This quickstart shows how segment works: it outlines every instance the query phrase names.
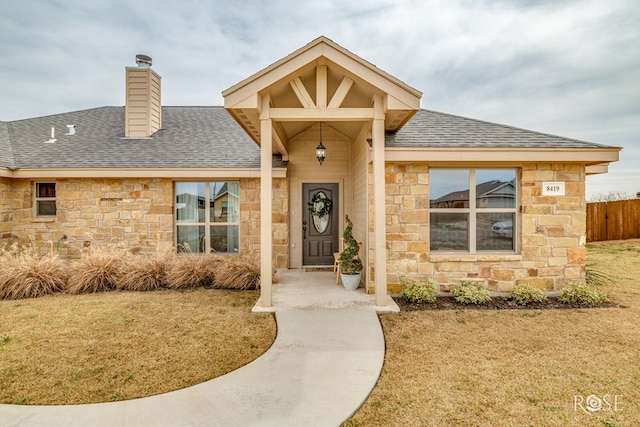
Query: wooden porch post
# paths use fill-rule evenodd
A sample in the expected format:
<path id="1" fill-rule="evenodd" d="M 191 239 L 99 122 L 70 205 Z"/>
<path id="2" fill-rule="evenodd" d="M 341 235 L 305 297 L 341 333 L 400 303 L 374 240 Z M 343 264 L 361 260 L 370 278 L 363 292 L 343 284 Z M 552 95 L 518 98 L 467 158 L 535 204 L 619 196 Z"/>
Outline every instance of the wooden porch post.
<path id="1" fill-rule="evenodd" d="M 261 137 L 261 181 L 260 179 L 261 197 L 260 201 L 261 209 L 261 219 L 260 223 L 261 231 L 261 288 L 260 305 L 263 307 L 272 307 L 272 174 L 272 121 L 269 115 L 269 108 L 270 98 L 266 96 L 262 99 L 260 115 Z"/>
<path id="2" fill-rule="evenodd" d="M 386 306 L 388 297 L 387 294 L 387 272 L 386 263 L 387 259 L 386 240 L 385 189 L 385 150 L 384 117 L 383 100 L 381 96 L 376 95 L 374 98 L 374 119 L 372 125 L 373 153 L 374 197 L 374 224 L 375 266 L 375 300 L 377 306 Z"/>

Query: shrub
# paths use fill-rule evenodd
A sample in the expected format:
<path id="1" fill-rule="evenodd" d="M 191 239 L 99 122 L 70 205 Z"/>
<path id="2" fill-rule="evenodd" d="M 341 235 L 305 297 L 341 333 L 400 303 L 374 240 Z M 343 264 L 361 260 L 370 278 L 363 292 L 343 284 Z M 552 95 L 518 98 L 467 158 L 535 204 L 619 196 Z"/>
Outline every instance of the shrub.
<path id="1" fill-rule="evenodd" d="M 578 305 L 587 307 L 604 303 L 609 301 L 608 297 L 601 289 L 578 282 L 567 285 L 561 290 L 561 294 L 558 299 L 560 303 L 567 304 Z"/>
<path id="2" fill-rule="evenodd" d="M 524 306 L 533 303 L 542 302 L 546 300 L 547 298 L 543 291 L 530 285 L 526 284 L 517 284 L 510 293 L 508 297 L 511 300 L 517 305 Z"/>
<path id="3" fill-rule="evenodd" d="M 471 281 L 463 281 L 458 284 L 452 289 L 451 294 L 456 302 L 464 304 L 470 304 L 483 305 L 487 303 L 492 299 L 489 293 L 482 284 Z"/>
<path id="4" fill-rule="evenodd" d="M 261 270 L 259 258 L 252 254 L 237 256 L 231 256 L 225 259 L 221 264 L 215 277 L 213 286 L 216 288 L 248 290 L 251 289 L 259 289 L 260 285 Z"/>
<path id="5" fill-rule="evenodd" d="M 137 255 L 128 257 L 123 260 L 123 273 L 115 287 L 120 290 L 139 291 L 149 291 L 167 287 L 167 270 L 173 258 L 173 254 L 165 253 L 160 253 L 149 256 Z"/>
<path id="6" fill-rule="evenodd" d="M 24 253 L 15 257 L 3 257 L 2 266 L 0 274 L 0 299 L 14 299 L 31 298 L 62 291 L 66 288 L 68 278 L 64 262 L 55 256 L 39 256 L 34 253 Z"/>
<path id="7" fill-rule="evenodd" d="M 123 270 L 123 252 L 117 248 L 113 248 L 89 247 L 81 253 L 81 258 L 71 263 L 69 267 L 69 271 L 68 292 L 74 294 L 98 292 L 114 290 L 122 276 Z"/>
<path id="8" fill-rule="evenodd" d="M 211 287 L 215 283 L 216 271 L 220 268 L 222 261 L 221 257 L 216 255 L 206 254 L 204 255 L 183 255 L 174 257 L 172 261 L 168 266 L 166 279 L 168 288 L 175 289 L 186 289 L 200 287 Z"/>
<path id="9" fill-rule="evenodd" d="M 404 301 L 411 303 L 434 303 L 436 300 L 436 286 L 430 279 L 422 282 L 400 276 L 400 283 L 404 286 L 401 292 L 401 296 Z"/>
<path id="10" fill-rule="evenodd" d="M 345 218 L 346 227 L 343 232 L 344 249 L 340 253 L 339 257 L 340 271 L 344 274 L 356 274 L 361 272 L 363 268 L 363 264 L 359 257 L 359 253 L 360 247 L 358 242 L 352 234 L 353 225 L 347 214 Z"/>

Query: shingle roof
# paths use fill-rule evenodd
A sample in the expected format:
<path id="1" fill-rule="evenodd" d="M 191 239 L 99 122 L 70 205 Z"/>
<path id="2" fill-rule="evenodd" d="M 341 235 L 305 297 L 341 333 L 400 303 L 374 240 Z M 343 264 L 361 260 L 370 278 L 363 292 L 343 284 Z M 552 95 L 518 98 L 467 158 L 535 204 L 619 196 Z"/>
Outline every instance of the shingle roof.
<path id="1" fill-rule="evenodd" d="M 0 167 L 4 167 L 12 169 L 15 167 L 15 163 L 14 158 L 9 130 L 9 124 L 5 122 L 0 122 Z"/>
<path id="2" fill-rule="evenodd" d="M 413 148 L 428 147 L 476 148 L 480 147 L 495 148 L 597 148 L 606 146 L 544 133 L 527 130 L 504 125 L 427 110 L 420 110 L 407 124 L 396 133 L 386 135 L 386 147 L 409 147 Z"/>
<path id="3" fill-rule="evenodd" d="M 233 119 L 223 107 L 162 107 L 163 128 L 149 139 L 124 139 L 125 107 L 102 107 L 92 109 L 18 121 L 8 122 L 16 168 L 260 168 L 260 149 Z M 51 127 L 55 127 L 56 144 L 44 144 L 50 138 Z M 71 124 L 76 124 L 76 135 L 63 135 Z M 4 155 L 1 163 L 6 163 Z"/>
<path id="4" fill-rule="evenodd" d="M 162 107 L 163 129 L 147 139 L 124 139 L 124 107 L 104 107 L 10 122 L 0 122 L 0 166 L 12 169 L 25 168 L 260 168 L 260 149 L 222 106 L 214 107 Z M 386 135 L 386 147 L 427 148 L 431 147 L 474 148 L 480 147 L 511 148 L 598 148 L 607 146 L 426 110 L 420 110 L 399 132 Z M 57 143 L 44 144 L 50 138 L 51 127 L 55 127 Z M 76 124 L 76 135 L 63 135 L 71 124 Z M 281 161 L 274 159 L 274 166 L 285 166 Z"/>

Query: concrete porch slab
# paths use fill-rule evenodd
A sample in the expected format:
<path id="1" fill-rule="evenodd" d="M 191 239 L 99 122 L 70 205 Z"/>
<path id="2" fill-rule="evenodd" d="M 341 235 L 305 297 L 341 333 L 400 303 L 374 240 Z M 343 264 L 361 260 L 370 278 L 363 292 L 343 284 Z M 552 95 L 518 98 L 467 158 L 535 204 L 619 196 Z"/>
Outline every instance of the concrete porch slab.
<path id="1" fill-rule="evenodd" d="M 354 291 L 345 290 L 343 286 L 335 283 L 336 278 L 335 273 L 318 271 L 307 271 L 295 269 L 277 271 L 278 282 L 272 284 L 272 307 L 263 307 L 259 300 L 251 311 L 256 312 L 276 312 L 288 310 L 322 310 L 355 309 L 372 310 L 379 313 L 399 312 L 399 307 L 388 294 L 385 306 L 376 306 L 375 301 L 375 295 L 366 293 L 362 287 Z"/>

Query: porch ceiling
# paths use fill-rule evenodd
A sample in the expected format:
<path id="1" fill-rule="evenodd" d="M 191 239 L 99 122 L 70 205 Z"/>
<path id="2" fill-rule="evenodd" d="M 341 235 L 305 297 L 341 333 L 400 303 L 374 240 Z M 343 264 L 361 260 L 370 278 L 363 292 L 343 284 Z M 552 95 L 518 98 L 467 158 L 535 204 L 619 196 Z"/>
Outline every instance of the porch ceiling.
<path id="1" fill-rule="evenodd" d="M 223 92 L 225 107 L 256 143 L 260 144 L 260 107 L 264 98 L 269 99 L 269 118 L 273 119 L 274 153 L 286 154 L 289 141 L 320 121 L 331 127 L 349 139 L 354 139 L 367 125 L 368 132 L 373 115 L 373 95 L 380 95 L 385 103 L 385 131 L 397 131 L 419 110 L 421 93 L 387 74 L 324 37 L 320 37 L 306 46 Z"/>

